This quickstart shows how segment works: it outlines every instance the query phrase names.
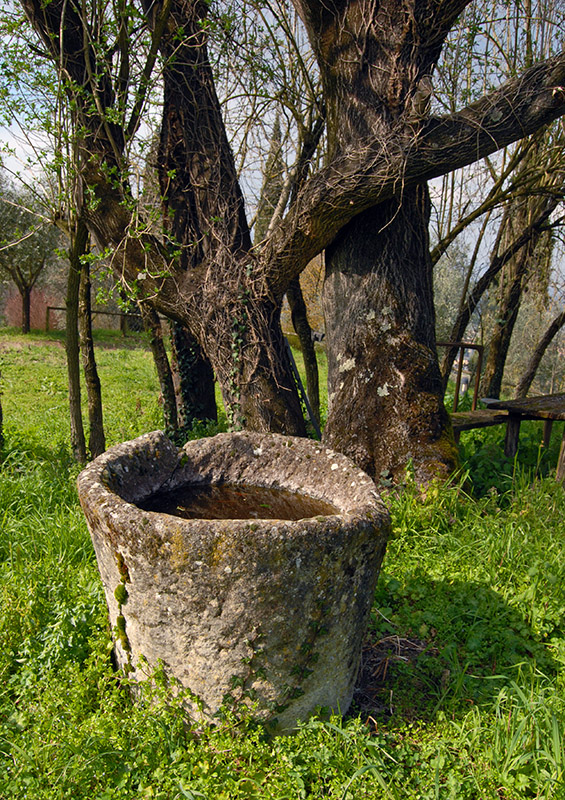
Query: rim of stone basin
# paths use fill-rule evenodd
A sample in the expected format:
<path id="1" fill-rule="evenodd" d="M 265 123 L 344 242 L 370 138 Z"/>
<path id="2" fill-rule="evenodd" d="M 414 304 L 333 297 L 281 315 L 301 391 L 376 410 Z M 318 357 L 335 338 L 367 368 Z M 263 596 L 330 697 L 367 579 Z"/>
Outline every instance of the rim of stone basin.
<path id="1" fill-rule="evenodd" d="M 137 504 L 156 494 L 181 488 L 188 485 L 243 485 L 285 490 L 327 503 L 336 509 L 335 515 L 319 514 L 312 518 L 334 516 L 352 521 L 361 517 L 379 517 L 387 513 L 373 481 L 348 458 L 312 440 L 280 435 L 249 432 L 222 433 L 215 436 L 191 441 L 179 449 L 160 431 L 155 431 L 111 448 L 85 468 L 78 478 L 79 490 L 85 514 L 89 513 L 89 498 L 96 498 L 97 511 L 110 520 L 116 514 L 127 514 L 132 523 L 146 517 L 163 516 L 163 512 L 141 509 Z M 249 523 L 266 522 L 271 525 L 278 523 L 302 530 L 307 516 L 298 520 L 259 519 L 205 520 L 211 530 L 227 524 L 249 527 Z M 197 520 L 183 519 L 184 526 Z"/>

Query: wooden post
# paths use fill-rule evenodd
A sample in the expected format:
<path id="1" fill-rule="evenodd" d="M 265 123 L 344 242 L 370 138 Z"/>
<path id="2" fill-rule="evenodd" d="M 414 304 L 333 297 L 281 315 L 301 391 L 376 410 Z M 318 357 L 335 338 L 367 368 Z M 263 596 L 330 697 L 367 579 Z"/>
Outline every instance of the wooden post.
<path id="1" fill-rule="evenodd" d="M 556 472 L 556 481 L 565 484 L 565 423 L 564 425 L 563 436 L 560 451 Z"/>
<path id="2" fill-rule="evenodd" d="M 453 407 L 454 414 L 457 410 L 459 400 L 459 396 L 463 364 L 464 348 L 460 346 L 456 380 Z"/>
<path id="3" fill-rule="evenodd" d="M 521 420 L 520 415 L 513 415 L 510 411 L 507 424 L 505 444 L 505 448 L 504 452 L 507 457 L 512 458 L 515 456 L 518 448 L 519 435 Z"/>
<path id="4" fill-rule="evenodd" d="M 549 419 L 544 421 L 543 438 L 543 445 L 546 449 L 549 447 L 552 429 L 553 424 L 553 420 Z"/>
<path id="5" fill-rule="evenodd" d="M 50 306 L 46 306 L 45 323 L 45 331 L 49 333 L 50 325 Z"/>

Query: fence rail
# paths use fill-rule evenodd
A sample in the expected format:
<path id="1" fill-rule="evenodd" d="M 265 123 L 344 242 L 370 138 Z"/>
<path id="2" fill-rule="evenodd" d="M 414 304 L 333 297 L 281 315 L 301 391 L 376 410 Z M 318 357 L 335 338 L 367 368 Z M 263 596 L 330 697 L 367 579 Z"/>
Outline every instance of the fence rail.
<path id="1" fill-rule="evenodd" d="M 98 310 L 92 310 L 92 317 L 99 315 L 103 315 L 115 317 L 127 318 L 142 319 L 139 313 L 133 313 L 113 312 Z M 51 311 L 61 311 L 66 312 L 66 307 L 46 306 L 45 325 L 45 330 L 47 333 L 50 329 L 51 319 Z"/>

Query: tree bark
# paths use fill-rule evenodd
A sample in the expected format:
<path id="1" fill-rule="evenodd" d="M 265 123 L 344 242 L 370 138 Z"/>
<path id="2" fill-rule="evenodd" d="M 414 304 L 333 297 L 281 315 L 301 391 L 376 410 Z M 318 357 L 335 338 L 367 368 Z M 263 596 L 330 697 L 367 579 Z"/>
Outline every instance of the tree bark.
<path id="1" fill-rule="evenodd" d="M 192 380 L 191 396 L 201 381 L 209 382 L 203 393 L 210 401 L 188 399 L 188 414 L 212 414 L 213 372 L 218 379 L 232 426 L 304 434 L 305 428 L 298 398 L 282 342 L 277 302 L 249 262 L 251 240 L 233 157 L 226 134 L 208 57 L 205 28 L 201 24 L 206 12 L 205 5 L 179 0 L 172 0 L 170 21 L 160 42 L 165 64 L 163 72 L 165 113 L 163 117 L 158 158 L 161 190 L 170 245 L 179 250 L 179 266 L 188 278 L 197 270 L 205 270 L 202 284 L 203 292 L 181 317 L 212 362 L 213 370 L 202 364 Z M 195 343 L 189 343 L 183 348 L 196 369 L 201 357 Z M 258 295 L 257 286 L 266 288 L 264 296 Z M 184 38 L 179 42 L 178 29 L 183 28 Z M 177 349 L 178 361 L 182 365 L 181 350 Z"/>
<path id="2" fill-rule="evenodd" d="M 291 282 L 287 291 L 287 297 L 291 311 L 291 317 L 294 329 L 299 338 L 304 361 L 308 398 L 315 418 L 318 424 L 320 423 L 320 408 L 319 375 L 315 347 L 312 337 L 312 330 L 308 321 L 306 304 L 302 292 L 299 277 Z"/>
<path id="3" fill-rule="evenodd" d="M 172 364 L 172 371 L 179 425 L 179 430 L 184 437 L 197 421 L 217 420 L 217 410 L 215 397 L 214 376 L 209 360 L 205 358 L 198 343 L 187 328 L 174 320 L 171 324 Z"/>
<path id="4" fill-rule="evenodd" d="M 323 441 L 346 454 L 373 477 L 402 482 L 408 462 L 413 462 L 415 479 L 421 484 L 452 472 L 457 463 L 457 452 L 448 416 L 443 405 L 443 390 L 436 349 L 431 256 L 428 246 L 429 196 L 425 183 L 404 182 L 404 171 L 392 196 L 363 211 L 343 227 L 326 251 L 326 275 L 323 292 L 328 362 L 328 417 Z M 362 0 L 359 5 L 329 6 L 314 23 L 325 31 L 320 40 L 318 59 L 324 83 L 327 112 L 328 145 L 331 162 L 341 161 L 350 151 L 370 150 L 376 143 L 383 148 L 402 146 L 406 167 L 411 147 L 417 147 L 427 126 L 426 111 L 415 101 L 419 90 L 428 85 L 456 4 L 433 7 L 426 2 L 383 0 L 377 9 Z M 385 28 L 392 28 L 388 48 L 381 47 Z"/>
<path id="5" fill-rule="evenodd" d="M 515 398 L 521 398 L 526 397 L 533 381 L 542 359 L 548 347 L 556 335 L 565 324 L 565 310 L 557 315 L 548 328 L 536 347 L 532 355 L 525 371 L 516 388 Z"/>
<path id="6" fill-rule="evenodd" d="M 505 366 L 511 340 L 521 303 L 525 273 L 528 266 L 528 258 L 532 256 L 531 248 L 527 248 L 514 263 L 514 270 L 502 287 L 496 311 L 496 319 L 493 332 L 489 341 L 487 358 L 483 375 L 481 379 L 481 392 L 483 396 L 491 398 L 499 398 L 501 391 Z"/>
<path id="7" fill-rule="evenodd" d="M 71 446 L 75 460 L 82 464 L 86 464 L 87 458 L 81 403 L 80 370 L 79 313 L 79 291 L 81 276 L 81 268 L 80 257 L 85 253 L 88 240 L 88 231 L 85 225 L 79 220 L 74 233 L 69 252 L 69 269 L 67 285 L 66 312 L 66 337 L 65 341 L 67 361 L 71 438 Z"/>
<path id="8" fill-rule="evenodd" d="M 91 288 L 88 262 L 83 262 L 81 271 L 80 294 L 80 320 L 81 346 L 83 357 L 83 363 L 88 401 L 89 429 L 89 449 L 91 457 L 95 458 L 105 452 L 105 438 L 103 422 L 103 412 L 100 381 L 96 364 L 92 331 L 91 296 Z"/>
<path id="9" fill-rule="evenodd" d="M 257 284 L 257 277 L 244 272 L 235 284 L 240 289 L 234 294 L 233 278 L 223 292 L 218 286 L 202 305 L 205 310 L 202 321 L 204 346 L 220 385 L 231 426 L 236 429 L 243 428 L 265 432 L 279 432 L 291 435 L 305 436 L 306 429 L 280 323 L 280 303 L 272 299 L 267 291 L 263 294 Z"/>
<path id="10" fill-rule="evenodd" d="M 417 480 L 425 484 L 435 476 L 449 474 L 458 462 L 448 415 L 443 406 L 443 389 L 436 352 L 431 260 L 429 256 L 427 223 L 429 211 L 427 187 L 421 186 L 404 192 L 402 198 L 386 202 L 356 218 L 326 251 L 326 277 L 323 293 L 328 361 L 328 419 L 324 433 L 324 442 L 347 455 L 378 481 L 380 476 L 402 481 L 407 463 L 412 459 Z"/>
<path id="11" fill-rule="evenodd" d="M 163 339 L 161 322 L 157 313 L 148 303 L 141 303 L 139 307 L 145 329 L 149 335 L 150 345 L 160 386 L 163 405 L 164 427 L 166 435 L 174 441 L 178 438 L 179 429 L 176 398 L 171 368 L 165 347 Z"/>

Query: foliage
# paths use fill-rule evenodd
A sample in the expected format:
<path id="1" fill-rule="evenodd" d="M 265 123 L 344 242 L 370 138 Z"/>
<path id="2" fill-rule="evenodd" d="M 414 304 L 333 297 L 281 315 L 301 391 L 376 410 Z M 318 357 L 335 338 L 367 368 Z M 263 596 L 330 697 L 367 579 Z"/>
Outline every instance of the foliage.
<path id="1" fill-rule="evenodd" d="M 113 671 L 104 598 L 94 556 L 74 487 L 77 470 L 67 447 L 63 352 L 55 335 L 37 337 L 33 344 L 14 333 L 2 333 L 2 371 L 7 441 L 0 473 L 0 681 L 0 797 L 66 798 L 93 800 L 145 798 L 230 800 L 320 798 L 519 800 L 526 798 L 561 799 L 565 791 L 565 545 L 559 526 L 565 510 L 565 493 L 552 479 L 535 478 L 521 462 L 534 456 L 533 432 L 505 480 L 477 481 L 480 445 L 495 447 L 493 430 L 463 435 L 464 447 L 470 456 L 468 480 L 481 489 L 471 498 L 458 482 L 448 487 L 431 486 L 424 498 L 408 477 L 403 493 L 389 496 L 394 528 L 378 589 L 367 651 L 381 654 L 372 676 L 370 703 L 357 691 L 353 711 L 344 719 L 312 720 L 291 737 L 272 739 L 251 719 L 226 718 L 213 729 L 202 729 L 186 720 L 160 674 L 132 703 L 126 680 Z M 157 383 L 143 340 L 105 335 L 99 343 L 110 443 L 158 426 Z M 21 381 L 23 363 L 30 379 Z"/>
<path id="2" fill-rule="evenodd" d="M 462 433 L 460 451 L 465 464 L 472 478 L 473 491 L 476 496 L 482 496 L 487 493 L 511 497 L 505 494 L 510 490 L 516 481 L 517 471 L 523 473 L 525 477 L 531 480 L 550 474 L 557 461 L 561 439 L 560 425 L 554 426 L 549 447 L 544 449 L 541 439 L 541 423 L 525 422 L 520 427 L 519 451 L 517 461 L 504 456 L 504 446 L 505 430 L 504 426 L 469 431 Z"/>

